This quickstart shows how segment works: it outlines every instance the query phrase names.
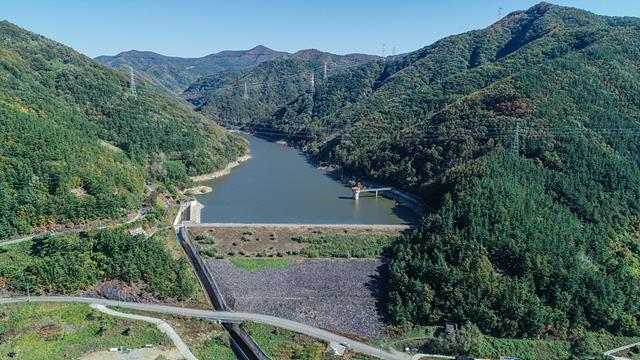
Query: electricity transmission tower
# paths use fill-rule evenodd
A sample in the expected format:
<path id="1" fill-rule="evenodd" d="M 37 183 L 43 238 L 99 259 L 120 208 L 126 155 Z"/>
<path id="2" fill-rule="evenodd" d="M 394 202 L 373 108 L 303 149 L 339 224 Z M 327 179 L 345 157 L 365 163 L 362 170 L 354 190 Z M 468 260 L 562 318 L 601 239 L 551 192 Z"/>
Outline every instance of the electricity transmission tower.
<path id="1" fill-rule="evenodd" d="M 248 83 L 244 82 L 244 92 L 243 97 L 244 99 L 248 99 L 249 98 L 248 93 L 247 84 Z"/>
<path id="2" fill-rule="evenodd" d="M 520 134 L 520 127 L 519 123 L 516 123 L 513 128 L 513 132 L 511 146 L 511 150 L 514 154 L 518 155 L 520 151 L 520 144 L 519 140 Z"/>
<path id="3" fill-rule="evenodd" d="M 310 78 L 310 92 L 312 96 L 315 94 L 315 76 L 313 72 L 312 71 Z"/>
<path id="4" fill-rule="evenodd" d="M 383 60 L 386 60 L 386 45 L 384 42 L 382 45 L 382 54 Z"/>
<path id="5" fill-rule="evenodd" d="M 129 66 L 130 72 L 130 89 L 131 95 L 135 98 L 137 98 L 137 92 L 136 88 L 135 79 L 134 70 L 132 66 Z"/>
<path id="6" fill-rule="evenodd" d="M 326 80 L 327 78 L 327 63 L 325 60 L 324 65 L 323 79 Z"/>

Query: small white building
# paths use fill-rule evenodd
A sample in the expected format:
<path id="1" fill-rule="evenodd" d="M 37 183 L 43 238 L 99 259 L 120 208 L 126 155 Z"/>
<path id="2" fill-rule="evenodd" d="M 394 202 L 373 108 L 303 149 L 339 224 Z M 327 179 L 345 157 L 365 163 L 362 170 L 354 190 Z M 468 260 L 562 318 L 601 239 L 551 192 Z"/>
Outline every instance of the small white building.
<path id="1" fill-rule="evenodd" d="M 129 230 L 129 234 L 133 236 L 142 235 L 143 235 L 146 237 L 147 235 L 145 231 L 142 227 L 138 227 L 138 228 L 131 229 Z"/>

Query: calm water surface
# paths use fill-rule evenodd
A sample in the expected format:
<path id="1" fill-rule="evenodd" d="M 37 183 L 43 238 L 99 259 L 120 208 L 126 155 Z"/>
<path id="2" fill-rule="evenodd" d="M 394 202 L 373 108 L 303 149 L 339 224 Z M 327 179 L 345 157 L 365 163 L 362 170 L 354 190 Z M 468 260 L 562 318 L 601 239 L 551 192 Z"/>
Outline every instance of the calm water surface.
<path id="1" fill-rule="evenodd" d="M 206 183 L 213 188 L 213 192 L 199 196 L 198 200 L 206 206 L 202 211 L 202 222 L 277 223 L 288 223 L 397 224 L 415 221 L 415 217 L 410 210 L 389 199 L 361 193 L 361 198 L 357 201 L 352 200 L 351 189 L 336 181 L 314 167 L 298 150 L 251 136 L 244 135 L 250 142 L 250 150 L 252 158 L 232 170 L 231 174 Z"/>

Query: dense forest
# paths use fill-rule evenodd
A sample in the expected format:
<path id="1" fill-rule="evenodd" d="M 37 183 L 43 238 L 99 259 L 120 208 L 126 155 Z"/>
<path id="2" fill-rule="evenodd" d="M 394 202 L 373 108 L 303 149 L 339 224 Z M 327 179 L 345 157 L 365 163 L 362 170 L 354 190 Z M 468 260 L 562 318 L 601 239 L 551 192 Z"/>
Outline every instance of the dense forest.
<path id="1" fill-rule="evenodd" d="M 194 105 L 197 110 L 204 114 L 217 119 L 225 125 L 235 127 L 250 125 L 254 128 L 263 120 L 268 119 L 277 110 L 293 101 L 301 94 L 308 93 L 311 89 L 311 82 L 318 83 L 325 81 L 325 68 L 327 77 L 342 73 L 342 70 L 375 60 L 375 56 L 359 54 L 336 55 L 312 49 L 301 51 L 269 61 L 247 69 L 220 72 L 198 79 L 185 90 L 181 96 Z"/>
<path id="2" fill-rule="evenodd" d="M 129 91 L 129 74 L 110 69 L 60 44 L 6 22 L 0 22 L 0 239 L 56 224 L 75 224 L 98 218 L 115 218 L 125 215 L 140 206 L 145 180 L 151 177 L 167 182 L 217 170 L 246 150 L 244 140 L 230 134 L 210 120 L 192 111 L 189 106 L 166 94 L 144 81 L 138 81 L 136 97 Z"/>
<path id="3" fill-rule="evenodd" d="M 10 251 L 2 249 L 0 253 L 0 276 L 11 291 L 26 294 L 70 294 L 90 289 L 101 281 L 118 280 L 131 284 L 144 283 L 143 290 L 159 298 L 188 299 L 194 294 L 197 284 L 191 275 L 189 266 L 185 258 L 174 259 L 161 240 L 154 237 L 147 239 L 143 236 L 131 236 L 121 231 L 101 231 L 93 233 L 77 233 L 60 236 L 47 236 L 36 238 L 31 242 L 15 245 Z"/>
<path id="4" fill-rule="evenodd" d="M 527 10 L 514 12 L 487 28 L 449 37 L 399 58 L 368 62 L 316 83 L 315 93 L 305 90 L 286 96 L 291 99 L 285 106 L 267 108 L 264 115 L 246 119 L 248 128 L 297 142 L 321 162 L 337 164 L 355 176 L 374 179 L 415 193 L 436 209 L 414 233 L 400 239 L 391 253 L 387 309 L 390 320 L 399 323 L 434 324 L 450 321 L 463 324 L 470 320 L 486 333 L 506 337 L 536 337 L 546 333 L 563 335 L 582 330 L 606 330 L 617 334 L 638 335 L 640 280 L 640 131 L 640 19 L 599 16 L 582 10 L 541 3 Z M 217 96 L 237 115 L 252 107 L 242 107 L 242 87 L 237 87 L 235 97 Z"/>

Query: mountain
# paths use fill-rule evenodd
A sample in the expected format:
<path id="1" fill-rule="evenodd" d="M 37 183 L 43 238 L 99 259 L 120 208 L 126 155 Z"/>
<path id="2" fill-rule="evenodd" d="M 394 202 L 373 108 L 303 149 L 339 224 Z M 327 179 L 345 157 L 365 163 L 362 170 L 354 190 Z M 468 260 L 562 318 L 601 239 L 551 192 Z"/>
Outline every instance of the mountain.
<path id="1" fill-rule="evenodd" d="M 417 194 L 434 209 L 415 232 L 402 238 L 389 253 L 389 293 L 386 303 L 389 318 L 396 323 L 439 324 L 445 321 L 476 324 L 483 332 L 503 337 L 536 337 L 546 334 L 564 337 L 586 330 L 603 330 L 626 335 L 639 335 L 640 267 L 640 132 L 640 18 L 608 17 L 573 8 L 541 3 L 525 11 L 514 12 L 487 28 L 449 37 L 392 61 L 371 61 L 317 83 L 315 94 L 305 90 L 265 119 L 271 108 L 248 117 L 248 126 L 274 137 L 294 139 L 319 161 L 341 165 L 347 173 L 393 185 Z M 243 114 L 246 108 L 240 107 L 232 111 Z M 235 100 L 232 107 L 244 104 Z"/>
<path id="2" fill-rule="evenodd" d="M 28 232 L 59 224 L 76 224 L 95 219 L 120 217 L 140 207 L 145 181 L 160 180 L 168 187 L 188 181 L 186 176 L 210 172 L 220 168 L 245 151 L 246 144 L 240 138 L 230 134 L 210 120 L 196 113 L 188 106 L 144 81 L 138 81 L 136 97 L 130 89 L 129 74 L 106 67 L 58 43 L 3 21 L 0 29 L 0 238 Z"/>
<path id="3" fill-rule="evenodd" d="M 156 81 L 162 87 L 178 95 L 198 78 L 221 71 L 246 68 L 288 54 L 283 52 L 276 51 L 260 45 L 248 50 L 232 51 L 224 51 L 197 58 L 185 58 L 164 56 L 153 52 L 132 50 L 120 53 L 114 56 L 100 56 L 95 59 L 104 64 L 115 68 L 127 65 L 145 74 Z"/>
<path id="4" fill-rule="evenodd" d="M 231 126 L 240 126 L 244 124 L 271 117 L 274 112 L 297 98 L 301 94 L 310 90 L 311 76 L 316 84 L 325 83 L 325 71 L 327 78 L 339 74 L 345 69 L 373 61 L 380 58 L 371 55 L 357 54 L 337 55 L 313 49 L 308 49 L 267 61 L 249 69 L 224 71 L 200 78 L 188 87 L 181 96 L 194 105 L 198 111 Z"/>

